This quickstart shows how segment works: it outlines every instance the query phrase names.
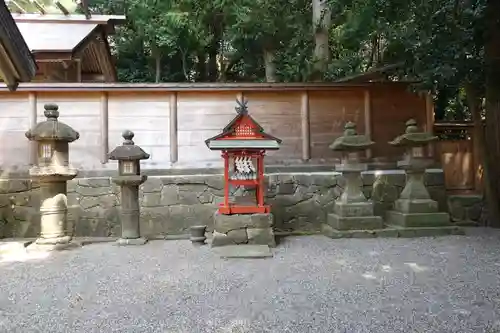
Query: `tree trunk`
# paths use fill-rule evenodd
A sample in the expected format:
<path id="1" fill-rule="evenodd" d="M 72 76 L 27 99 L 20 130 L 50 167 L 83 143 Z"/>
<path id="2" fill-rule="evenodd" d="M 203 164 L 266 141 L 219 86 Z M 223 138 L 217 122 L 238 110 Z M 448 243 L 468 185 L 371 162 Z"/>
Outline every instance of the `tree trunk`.
<path id="1" fill-rule="evenodd" d="M 196 65 L 197 75 L 197 81 L 201 82 L 205 82 L 207 77 L 206 55 L 205 53 L 201 51 L 197 53 L 197 61 Z"/>
<path id="2" fill-rule="evenodd" d="M 320 80 L 324 72 L 326 72 L 330 56 L 329 47 L 329 31 L 331 23 L 331 12 L 327 0 L 312 0 L 313 16 L 312 20 L 315 45 L 313 57 L 314 63 L 313 72 L 313 80 Z"/>
<path id="3" fill-rule="evenodd" d="M 222 39 L 223 28 L 222 17 L 222 12 L 218 12 L 213 15 L 211 24 L 210 28 L 213 37 L 211 43 L 208 48 L 208 80 L 211 82 L 216 82 L 218 78 L 218 68 L 217 57 L 219 52 Z"/>
<path id="4" fill-rule="evenodd" d="M 485 133 L 483 123 L 481 116 L 481 93 L 478 91 L 477 86 L 471 83 L 465 83 L 465 89 L 468 107 L 471 113 L 474 126 L 472 138 L 473 140 L 473 156 L 475 173 L 474 178 L 475 190 L 483 191 L 484 197 L 490 197 L 489 188 L 483 186 L 484 179 L 489 179 L 489 175 L 486 170 L 484 161 L 486 154 L 486 146 Z"/>
<path id="5" fill-rule="evenodd" d="M 265 48 L 263 51 L 263 55 L 265 67 L 266 82 L 277 82 L 276 70 L 275 57 L 274 51 Z"/>
<path id="6" fill-rule="evenodd" d="M 486 188 L 486 197 L 488 212 L 488 221 L 490 226 L 496 227 L 500 227 L 500 179 L 499 175 L 500 169 L 500 95 L 500 1 L 496 0 L 488 0 L 486 11 L 486 19 L 487 27 L 485 37 L 486 89 L 485 122 L 486 120 L 485 138 L 486 150 L 488 153 L 485 157 L 485 173 L 484 184 Z"/>
<path id="7" fill-rule="evenodd" d="M 162 71 L 161 70 L 161 53 L 156 46 L 153 46 L 152 49 L 152 55 L 154 59 L 155 63 L 155 83 L 159 83 L 161 80 Z"/>

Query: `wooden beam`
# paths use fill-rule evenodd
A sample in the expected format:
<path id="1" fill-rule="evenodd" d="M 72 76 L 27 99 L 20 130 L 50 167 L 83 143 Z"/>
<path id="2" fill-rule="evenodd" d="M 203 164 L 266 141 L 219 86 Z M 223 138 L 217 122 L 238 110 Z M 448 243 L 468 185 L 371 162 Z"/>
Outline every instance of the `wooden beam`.
<path id="1" fill-rule="evenodd" d="M 100 115 L 99 113 L 100 121 L 100 132 L 101 154 L 101 163 L 105 165 L 108 161 L 109 145 L 109 139 L 108 134 L 109 136 L 108 113 L 108 92 L 102 92 L 100 98 Z"/>
<path id="2" fill-rule="evenodd" d="M 309 95 L 307 90 L 302 93 L 301 98 L 301 127 L 302 149 L 302 160 L 306 161 L 311 159 L 311 154 L 310 131 L 310 114 Z"/>
<path id="3" fill-rule="evenodd" d="M 173 164 L 178 161 L 178 121 L 177 117 L 178 111 L 177 92 L 172 92 L 170 96 L 169 115 L 170 152 L 170 162 Z"/>
<path id="4" fill-rule="evenodd" d="M 38 10 L 42 15 L 46 14 L 45 8 L 36 0 L 30 0 L 31 4 L 32 2 Z"/>
<path id="5" fill-rule="evenodd" d="M 10 3 L 14 4 L 18 9 L 18 11 L 23 14 L 27 13 L 26 12 L 25 9 L 14 0 L 11 0 Z"/>
<path id="6" fill-rule="evenodd" d="M 425 99 L 426 125 L 425 123 L 424 130 L 429 132 L 432 133 L 434 132 L 434 106 L 432 94 L 430 92 L 426 92 L 424 97 Z M 431 144 L 429 145 L 428 146 L 428 154 L 430 158 L 434 157 L 434 155 L 435 145 Z"/>
<path id="7" fill-rule="evenodd" d="M 60 1 L 55 1 L 55 4 L 62 13 L 66 16 L 68 16 L 70 14 L 68 10 L 64 7 Z"/>
<path id="8" fill-rule="evenodd" d="M 368 89 L 364 91 L 364 119 L 365 123 L 364 125 L 365 129 L 365 133 L 364 133 L 367 137 L 371 139 L 372 135 L 372 110 L 371 91 Z M 366 158 L 368 159 L 372 158 L 372 150 L 367 148 L 366 153 Z"/>
<path id="9" fill-rule="evenodd" d="M 288 91 L 303 92 L 304 90 L 327 91 L 363 91 L 368 88 L 373 87 L 408 87 L 408 83 L 395 82 L 387 83 L 367 83 L 355 84 L 345 83 L 341 84 L 333 83 L 242 83 L 161 83 L 157 84 L 149 83 L 108 83 L 104 85 L 100 83 L 87 82 L 82 84 L 66 83 L 24 83 L 20 84 L 19 91 L 29 91 L 33 90 L 40 91 L 101 91 L 126 92 L 142 91 L 159 92 L 166 92 L 183 91 L 196 92 L 200 91 L 207 92 L 217 91 L 221 92 L 225 91 L 240 92 L 250 91 L 255 92 L 262 92 L 273 91 L 277 92 Z M 0 92 L 4 91 L 0 86 Z"/>
<path id="10" fill-rule="evenodd" d="M 82 82 L 82 68 L 81 59 L 75 59 L 76 69 L 76 81 L 78 82 Z"/>
<path id="11" fill-rule="evenodd" d="M 29 125 L 30 129 L 33 129 L 37 123 L 37 96 L 36 92 L 30 92 L 28 97 L 29 105 Z M 38 161 L 38 154 L 37 147 L 38 145 L 36 141 L 31 141 L 29 147 L 29 161 L 30 165 L 36 165 Z"/>
<path id="12" fill-rule="evenodd" d="M 73 59 L 73 55 L 71 51 L 52 52 L 36 51 L 32 54 L 37 62 L 42 61 L 54 61 L 71 60 Z"/>

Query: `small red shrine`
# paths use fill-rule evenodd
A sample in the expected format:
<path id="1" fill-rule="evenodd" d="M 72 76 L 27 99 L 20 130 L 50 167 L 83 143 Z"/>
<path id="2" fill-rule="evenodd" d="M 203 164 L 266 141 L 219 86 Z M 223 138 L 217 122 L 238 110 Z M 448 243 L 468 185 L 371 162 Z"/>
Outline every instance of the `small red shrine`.
<path id="1" fill-rule="evenodd" d="M 223 129 L 222 133 L 207 140 L 205 142 L 210 150 L 219 150 L 223 153 L 221 155 L 224 160 L 224 202 L 219 205 L 218 213 L 227 215 L 236 214 L 270 213 L 270 207 L 264 204 L 264 158 L 266 150 L 277 150 L 280 148 L 281 140 L 264 132 L 263 128 L 248 114 L 247 101 L 243 99 L 242 101 L 237 100 L 237 106 L 235 109 L 238 115 Z M 237 204 L 230 202 L 230 185 L 237 186 L 242 186 L 255 187 L 256 200 L 254 204 L 248 205 Z"/>

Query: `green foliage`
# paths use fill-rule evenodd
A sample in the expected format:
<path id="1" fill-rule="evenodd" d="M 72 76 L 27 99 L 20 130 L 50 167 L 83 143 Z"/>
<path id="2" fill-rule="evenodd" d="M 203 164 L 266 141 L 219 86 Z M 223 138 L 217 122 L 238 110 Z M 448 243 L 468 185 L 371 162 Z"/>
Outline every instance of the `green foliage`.
<path id="1" fill-rule="evenodd" d="M 171 81 L 265 81 L 265 64 L 263 57 L 265 49 L 273 53 L 277 80 L 285 82 L 307 81 L 311 76 L 313 65 L 314 37 L 312 23 L 312 0 L 220 0 L 212 1 L 190 0 L 91 0 L 90 5 L 91 11 L 109 14 L 126 14 L 129 23 L 118 28 L 113 42 L 120 80 L 134 82 Z M 328 0 L 332 13 L 329 41 L 331 60 L 323 79 L 329 81 L 349 75 L 357 74 L 385 64 L 404 63 L 399 70 L 392 74 L 392 78 L 419 81 L 419 88 L 431 89 L 436 92 L 447 90 L 446 108 L 459 109 L 466 113 L 463 96 L 458 93 L 466 81 L 482 88 L 484 80 L 484 17 L 485 0 Z"/>

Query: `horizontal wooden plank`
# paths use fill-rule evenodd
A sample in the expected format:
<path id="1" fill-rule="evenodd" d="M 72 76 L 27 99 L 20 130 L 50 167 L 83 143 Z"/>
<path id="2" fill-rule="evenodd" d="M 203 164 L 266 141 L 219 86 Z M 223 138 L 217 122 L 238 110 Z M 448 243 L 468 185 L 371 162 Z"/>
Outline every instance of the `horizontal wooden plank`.
<path id="1" fill-rule="evenodd" d="M 338 91 L 359 89 L 361 90 L 372 87 L 390 87 L 399 86 L 405 88 L 414 82 L 384 82 L 348 83 L 316 83 L 312 82 L 308 83 L 161 83 L 157 84 L 147 83 L 78 83 L 38 83 L 21 83 L 17 89 L 18 94 L 30 91 L 58 92 L 62 91 L 81 92 L 110 91 L 108 92 L 129 92 L 180 91 L 264 91 L 277 91 L 334 90 Z M 0 87 L 0 92 L 8 92 L 7 87 Z"/>
<path id="2" fill-rule="evenodd" d="M 131 96 L 127 96 L 123 95 L 117 96 L 110 95 L 108 98 L 108 113 L 110 117 L 164 117 L 168 118 L 170 107 L 169 99 L 170 100 L 169 94 L 143 94 L 145 95 Z"/>
<path id="3" fill-rule="evenodd" d="M 29 120 L 27 115 L 24 115 L 24 117 L 0 117 L 0 132 L 3 131 L 18 131 L 23 133 L 24 136 L 24 134 L 30 127 L 30 125 Z"/>
<path id="4" fill-rule="evenodd" d="M 25 136 L 23 131 L 0 131 L 0 142 L 2 142 L 2 145 L 0 145 L 0 164 L 3 170 L 6 166 L 12 167 L 15 166 L 23 168 L 27 167 L 29 163 L 29 140 Z"/>
<path id="5" fill-rule="evenodd" d="M 142 147 L 145 146 L 166 146 L 170 145 L 168 132 L 162 131 L 154 131 L 143 130 L 139 131 L 134 131 L 134 136 L 133 140 L 135 144 Z M 122 144 L 124 140 L 122 136 L 122 131 L 109 131 L 109 136 L 108 134 L 110 149 L 113 149 L 117 146 Z"/>
<path id="6" fill-rule="evenodd" d="M 84 116 L 93 117 L 97 119 L 99 115 L 100 103 L 98 99 L 84 98 L 79 99 L 71 100 L 63 100 L 57 99 L 49 100 L 37 99 L 37 115 L 40 122 L 46 119 L 44 115 L 44 105 L 48 103 L 54 103 L 58 105 L 59 109 L 60 119 L 71 117 L 75 117 Z"/>
<path id="7" fill-rule="evenodd" d="M 163 115 L 161 116 L 136 116 L 138 117 L 130 116 L 110 116 L 108 119 L 108 125 L 109 131 L 122 131 L 126 129 L 131 130 L 135 133 L 136 132 L 155 131 L 161 131 L 169 134 L 169 123 L 170 121 L 168 115 Z"/>

